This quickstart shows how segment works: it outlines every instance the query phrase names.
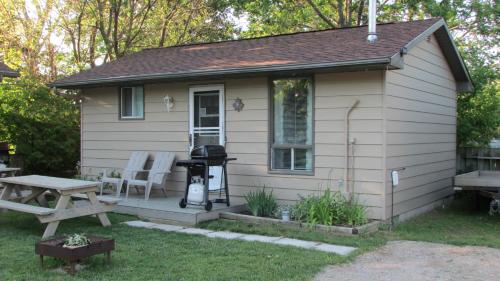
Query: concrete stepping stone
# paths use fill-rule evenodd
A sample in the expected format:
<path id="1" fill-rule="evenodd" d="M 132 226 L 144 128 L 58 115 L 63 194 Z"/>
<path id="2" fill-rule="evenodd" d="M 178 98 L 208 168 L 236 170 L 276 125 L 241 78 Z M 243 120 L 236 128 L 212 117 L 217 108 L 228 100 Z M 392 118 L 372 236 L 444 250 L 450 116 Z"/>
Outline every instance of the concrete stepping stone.
<path id="1" fill-rule="evenodd" d="M 161 231 L 198 235 L 202 235 L 211 238 L 218 238 L 232 240 L 240 240 L 244 241 L 268 243 L 278 245 L 298 247 L 301 248 L 315 250 L 342 255 L 348 255 L 357 249 L 353 247 L 335 245 L 317 242 L 281 237 L 276 237 L 260 235 L 247 234 L 225 231 L 218 231 L 196 228 L 192 228 L 173 225 L 150 223 L 152 222 L 136 221 L 128 221 L 123 223 L 125 224 L 134 227 L 163 230 Z"/>
<path id="2" fill-rule="evenodd" d="M 271 243 L 274 241 L 281 239 L 283 237 L 277 237 L 258 235 L 249 234 L 245 234 L 237 239 L 246 241 L 255 242 Z"/>
<path id="3" fill-rule="evenodd" d="M 292 246 L 302 248 L 310 249 L 320 243 L 317 242 L 307 241 L 295 239 L 287 238 L 282 238 L 271 243 L 281 245 Z"/>
<path id="4" fill-rule="evenodd" d="M 206 235 L 215 231 L 211 230 L 195 228 L 185 228 L 181 229 L 174 232 L 181 233 L 197 235 Z"/>
<path id="5" fill-rule="evenodd" d="M 220 231 L 216 232 L 212 232 L 205 235 L 206 236 L 212 238 L 217 238 L 230 239 L 230 240 L 239 238 L 243 236 L 244 236 L 244 234 L 232 232 L 224 231 Z"/>
<path id="6" fill-rule="evenodd" d="M 348 255 L 356 250 L 356 248 L 352 247 L 335 245 L 322 243 L 319 243 L 319 244 L 311 248 L 313 249 L 326 252 L 339 254 L 340 255 Z"/>
<path id="7" fill-rule="evenodd" d="M 161 230 L 167 232 L 172 232 L 179 231 L 185 228 L 181 226 L 172 225 L 160 224 L 156 224 L 152 227 L 150 228 L 155 229 Z"/>
<path id="8" fill-rule="evenodd" d="M 141 228 L 151 228 L 157 225 L 157 224 L 149 222 L 141 221 L 128 221 L 123 223 L 129 226 Z"/>

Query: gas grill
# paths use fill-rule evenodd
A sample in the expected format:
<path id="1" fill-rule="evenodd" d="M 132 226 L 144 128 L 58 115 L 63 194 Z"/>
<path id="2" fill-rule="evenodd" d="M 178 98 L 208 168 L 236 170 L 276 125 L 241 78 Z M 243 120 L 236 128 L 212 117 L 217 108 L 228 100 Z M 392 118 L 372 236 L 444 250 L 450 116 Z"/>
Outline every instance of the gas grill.
<path id="1" fill-rule="evenodd" d="M 205 210 L 210 211 L 212 208 L 212 201 L 209 200 L 209 193 L 219 192 L 219 197 L 213 201 L 216 203 L 225 203 L 230 206 L 228 185 L 227 170 L 226 166 L 229 161 L 236 160 L 236 158 L 228 158 L 224 146 L 218 145 L 203 145 L 193 149 L 190 156 L 191 160 L 180 160 L 176 162 L 176 166 L 187 167 L 187 172 L 186 187 L 184 196 L 179 203 L 180 208 L 186 208 L 187 205 L 205 205 Z M 220 180 L 220 185 L 216 188 L 210 188 L 210 179 L 215 180 Z M 217 169 L 210 169 L 210 167 L 221 167 L 220 175 L 214 175 Z M 225 198 L 221 198 L 223 193 L 225 194 Z"/>

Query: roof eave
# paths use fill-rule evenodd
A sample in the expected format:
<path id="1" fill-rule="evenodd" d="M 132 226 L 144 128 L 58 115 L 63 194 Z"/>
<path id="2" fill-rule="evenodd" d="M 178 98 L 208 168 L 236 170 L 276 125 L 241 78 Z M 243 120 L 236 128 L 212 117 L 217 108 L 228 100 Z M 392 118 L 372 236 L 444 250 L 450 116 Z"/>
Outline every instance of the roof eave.
<path id="1" fill-rule="evenodd" d="M 212 70 L 194 71 L 178 73 L 166 73 L 126 76 L 86 80 L 73 82 L 54 82 L 49 84 L 50 87 L 73 89 L 95 86 L 114 84 L 127 82 L 150 81 L 182 79 L 222 77 L 240 75 L 263 74 L 267 73 L 293 71 L 307 71 L 337 69 L 360 69 L 368 67 L 375 68 L 379 67 L 384 69 L 388 67 L 391 68 L 400 68 L 392 65 L 391 58 L 375 58 L 377 59 L 358 60 L 328 63 L 306 64 L 302 64 L 278 66 L 261 67 L 218 70 Z"/>
<path id="2" fill-rule="evenodd" d="M 4 77 L 15 78 L 19 77 L 20 76 L 19 72 L 13 71 L 0 71 L 0 76 Z"/>
<path id="3" fill-rule="evenodd" d="M 406 44 L 403 48 L 404 52 L 409 50 L 433 34 L 437 37 L 438 43 L 441 47 L 455 78 L 457 85 L 457 91 L 463 91 L 470 92 L 474 90 L 474 88 L 470 74 L 461 56 L 445 21 L 442 18 L 435 23 L 422 33 Z"/>

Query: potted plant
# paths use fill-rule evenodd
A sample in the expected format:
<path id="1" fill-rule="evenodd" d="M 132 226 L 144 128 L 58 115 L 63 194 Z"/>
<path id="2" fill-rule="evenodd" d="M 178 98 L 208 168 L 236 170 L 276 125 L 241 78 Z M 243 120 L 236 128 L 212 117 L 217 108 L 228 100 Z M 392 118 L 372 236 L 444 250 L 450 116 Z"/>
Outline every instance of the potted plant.
<path id="1" fill-rule="evenodd" d="M 63 245 L 64 248 L 68 248 L 72 249 L 81 247 L 89 245 L 92 242 L 83 234 L 74 234 L 67 237 Z"/>

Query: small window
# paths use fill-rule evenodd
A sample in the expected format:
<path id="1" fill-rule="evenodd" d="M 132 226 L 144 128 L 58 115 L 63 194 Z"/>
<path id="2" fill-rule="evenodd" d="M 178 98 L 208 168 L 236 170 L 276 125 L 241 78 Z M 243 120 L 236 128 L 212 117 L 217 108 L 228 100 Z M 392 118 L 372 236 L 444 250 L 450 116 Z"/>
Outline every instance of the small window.
<path id="1" fill-rule="evenodd" d="M 138 86 L 136 87 L 122 87 L 120 90 L 120 117 L 123 119 L 144 119 L 144 95 L 142 86 Z"/>
<path id="2" fill-rule="evenodd" d="M 271 134 L 272 138 L 271 151 L 271 170 L 278 171 L 307 172 L 312 172 L 313 163 L 313 135 L 312 131 L 313 125 L 313 105 L 312 80 L 308 78 L 301 78 L 297 79 L 283 79 L 273 80 L 271 85 L 272 121 L 272 130 Z"/>

